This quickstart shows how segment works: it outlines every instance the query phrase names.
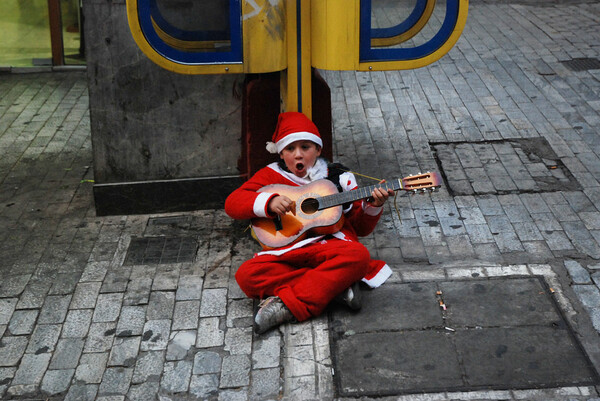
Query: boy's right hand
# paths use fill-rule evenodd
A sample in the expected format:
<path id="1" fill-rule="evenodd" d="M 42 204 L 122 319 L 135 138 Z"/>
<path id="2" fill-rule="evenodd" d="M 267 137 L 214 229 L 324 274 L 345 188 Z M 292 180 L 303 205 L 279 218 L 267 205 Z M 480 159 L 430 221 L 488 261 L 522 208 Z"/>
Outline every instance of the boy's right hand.
<path id="1" fill-rule="evenodd" d="M 271 199 L 267 207 L 268 212 L 272 214 L 282 216 L 293 209 L 294 202 L 285 195 L 277 195 Z"/>

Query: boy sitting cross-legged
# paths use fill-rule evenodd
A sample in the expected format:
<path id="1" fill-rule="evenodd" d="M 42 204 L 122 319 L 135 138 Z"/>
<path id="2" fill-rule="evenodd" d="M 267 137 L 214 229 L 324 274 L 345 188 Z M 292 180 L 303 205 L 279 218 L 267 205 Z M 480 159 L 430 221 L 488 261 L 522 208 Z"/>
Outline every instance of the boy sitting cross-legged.
<path id="1" fill-rule="evenodd" d="M 358 236 L 366 236 L 372 232 L 380 218 L 384 204 L 393 191 L 376 188 L 368 200 L 359 200 L 343 206 L 344 221 L 341 229 L 333 234 L 310 236 L 280 248 L 264 250 L 242 264 L 235 275 L 237 283 L 248 297 L 262 299 L 254 321 L 256 332 L 260 334 L 285 322 L 302 321 L 319 315 L 334 298 L 342 300 L 353 309 L 360 309 L 360 295 L 358 282 L 362 280 L 371 287 L 379 287 L 391 274 L 391 270 L 385 262 L 371 259 L 369 252 L 358 240 Z M 297 112 L 280 113 L 272 142 L 268 143 L 267 150 L 279 154 L 280 160 L 261 169 L 239 188 L 230 194 L 225 203 L 225 212 L 234 219 L 273 218 L 293 212 L 294 200 L 284 195 L 258 190 L 270 184 L 282 184 L 292 186 L 302 186 L 321 179 L 327 179 L 333 182 L 340 192 L 357 189 L 355 176 L 337 164 L 329 163 L 321 157 L 322 141 L 316 126 L 304 114 Z"/>

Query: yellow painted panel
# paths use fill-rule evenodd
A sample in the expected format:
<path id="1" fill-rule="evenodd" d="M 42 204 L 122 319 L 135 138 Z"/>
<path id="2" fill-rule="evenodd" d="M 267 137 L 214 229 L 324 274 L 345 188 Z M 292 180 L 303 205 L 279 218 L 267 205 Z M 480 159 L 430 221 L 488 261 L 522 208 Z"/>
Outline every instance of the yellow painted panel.
<path id="1" fill-rule="evenodd" d="M 301 111 L 310 119 L 312 119 L 312 78 L 311 55 L 311 0 L 301 0 L 301 51 L 300 55 L 301 59 L 301 71 L 299 72 L 301 77 Z"/>
<path id="2" fill-rule="evenodd" d="M 313 0 L 311 6 L 311 51 L 311 62 L 313 66 L 325 64 L 326 55 L 327 53 L 326 49 L 327 27 L 326 23 L 327 21 L 327 2 L 325 1 Z"/>
<path id="3" fill-rule="evenodd" d="M 312 65 L 317 68 L 332 70 L 354 70 L 358 68 L 359 52 L 359 19 L 360 5 L 359 0 L 312 0 L 311 12 L 312 24 Z"/>
<path id="4" fill-rule="evenodd" d="M 282 107 L 282 111 L 298 111 L 299 105 L 298 99 L 299 95 L 298 84 L 298 72 L 297 37 L 296 22 L 297 18 L 296 5 L 296 0 L 284 0 L 286 4 L 286 37 L 287 59 L 287 68 L 282 74 L 281 91 Z"/>
<path id="5" fill-rule="evenodd" d="M 188 51 L 196 51 L 200 50 L 207 51 L 214 51 L 217 47 L 230 46 L 231 41 L 191 41 L 178 39 L 163 31 L 159 25 L 155 21 L 151 16 L 152 21 L 152 25 L 157 34 L 161 39 L 164 42 L 168 45 L 179 50 Z"/>
<path id="6" fill-rule="evenodd" d="M 436 0 L 427 0 L 426 6 L 424 12 L 415 24 L 409 29 L 405 32 L 397 36 L 380 38 L 375 38 L 371 39 L 371 47 L 378 47 L 391 46 L 402 43 L 410 39 L 419 33 L 428 22 L 434 10 L 435 6 Z"/>
<path id="7" fill-rule="evenodd" d="M 287 67 L 286 56 L 285 4 L 285 0 L 254 0 L 242 2 L 242 14 L 243 48 L 244 70 L 248 73 L 259 73 L 281 71 Z"/>

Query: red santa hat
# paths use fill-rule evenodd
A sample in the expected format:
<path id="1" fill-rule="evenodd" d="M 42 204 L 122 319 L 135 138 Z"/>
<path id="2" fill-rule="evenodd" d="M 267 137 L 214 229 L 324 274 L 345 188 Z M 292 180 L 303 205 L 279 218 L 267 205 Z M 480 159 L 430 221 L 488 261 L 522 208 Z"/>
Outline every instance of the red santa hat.
<path id="1" fill-rule="evenodd" d="M 293 142 L 300 140 L 308 140 L 313 142 L 322 147 L 323 143 L 317 128 L 315 124 L 302 113 L 298 112 L 286 112 L 279 114 L 278 122 L 272 138 L 272 142 L 267 142 L 267 150 L 271 153 L 279 153 L 288 145 Z"/>

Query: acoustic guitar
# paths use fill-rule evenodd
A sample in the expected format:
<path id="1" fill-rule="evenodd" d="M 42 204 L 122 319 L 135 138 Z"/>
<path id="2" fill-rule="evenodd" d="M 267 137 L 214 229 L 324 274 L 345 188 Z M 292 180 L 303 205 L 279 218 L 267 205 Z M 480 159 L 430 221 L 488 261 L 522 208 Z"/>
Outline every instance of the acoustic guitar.
<path id="1" fill-rule="evenodd" d="M 396 191 L 402 190 L 415 192 L 433 190 L 441 185 L 442 180 L 439 174 L 434 172 L 429 172 L 422 174 L 413 175 L 383 183 L 359 188 L 351 191 L 339 192 L 334 184 L 325 178 L 302 186 L 291 186 L 279 184 L 268 185 L 262 188 L 257 192 L 268 192 L 286 196 L 293 201 L 292 210 L 281 217 L 271 218 L 256 218 L 251 220 L 253 237 L 266 249 L 270 249 L 282 247 L 304 239 L 308 234 L 315 235 L 331 234 L 340 230 L 344 223 L 342 205 L 354 201 L 371 197 L 373 190 L 379 187 Z"/>

